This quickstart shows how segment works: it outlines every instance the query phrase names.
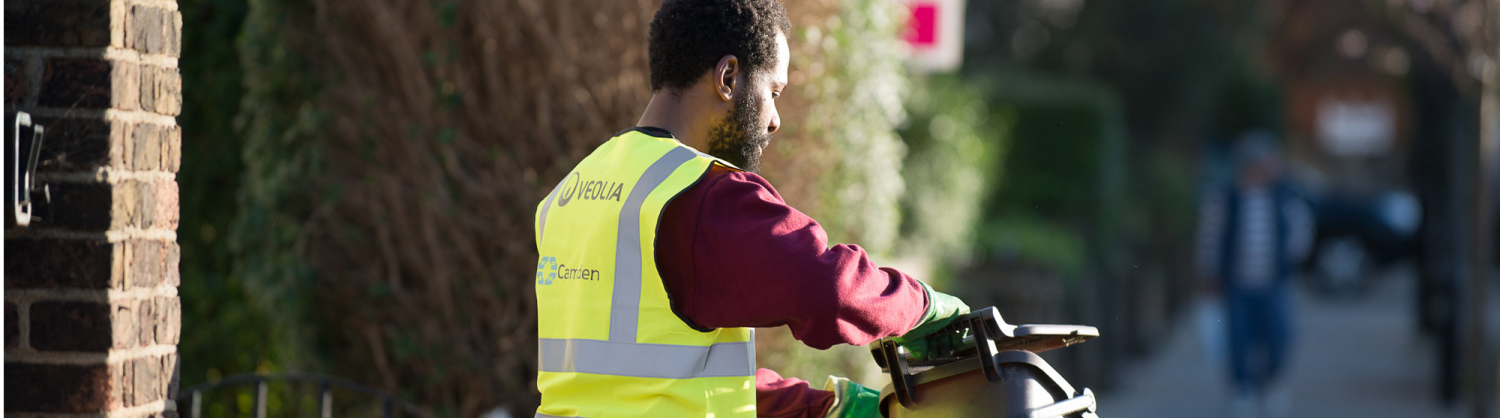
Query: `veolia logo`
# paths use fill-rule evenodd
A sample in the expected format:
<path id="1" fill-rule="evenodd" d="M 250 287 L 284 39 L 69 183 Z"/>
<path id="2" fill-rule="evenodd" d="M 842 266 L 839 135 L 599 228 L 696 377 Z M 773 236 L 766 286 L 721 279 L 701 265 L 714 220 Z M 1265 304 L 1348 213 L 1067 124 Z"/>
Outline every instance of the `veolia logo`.
<path id="1" fill-rule="evenodd" d="M 579 172 L 573 172 L 564 183 L 558 199 L 558 206 L 563 207 L 570 203 L 575 196 L 581 200 L 612 200 L 619 203 L 623 189 L 623 183 L 611 182 L 596 180 L 582 180 Z"/>

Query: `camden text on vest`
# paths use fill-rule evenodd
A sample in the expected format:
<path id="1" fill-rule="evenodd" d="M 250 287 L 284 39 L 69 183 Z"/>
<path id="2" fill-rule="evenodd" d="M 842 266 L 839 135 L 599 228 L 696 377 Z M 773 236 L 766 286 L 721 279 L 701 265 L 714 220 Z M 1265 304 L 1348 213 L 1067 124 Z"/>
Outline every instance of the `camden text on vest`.
<path id="1" fill-rule="evenodd" d="M 545 256 L 540 259 L 537 272 L 537 285 L 551 285 L 554 280 L 577 280 L 596 281 L 600 280 L 602 276 L 599 270 L 595 269 L 582 268 L 577 266 L 571 267 L 564 263 L 559 263 L 555 257 Z"/>

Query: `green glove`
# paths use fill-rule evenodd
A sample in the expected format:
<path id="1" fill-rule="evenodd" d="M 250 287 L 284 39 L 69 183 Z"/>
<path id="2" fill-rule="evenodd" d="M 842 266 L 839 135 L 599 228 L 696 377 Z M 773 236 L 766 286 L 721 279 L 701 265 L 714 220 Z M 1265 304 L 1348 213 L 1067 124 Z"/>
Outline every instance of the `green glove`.
<path id="1" fill-rule="evenodd" d="M 970 313 L 970 308 L 962 301 L 956 297 L 936 291 L 926 284 L 922 283 L 928 299 L 928 306 L 922 318 L 912 330 L 895 339 L 896 343 L 905 348 L 917 359 L 927 359 L 934 349 L 945 346 L 950 349 L 959 347 L 962 343 L 964 335 L 960 333 L 953 333 L 935 344 L 925 337 L 948 325 L 957 317 Z"/>
<path id="2" fill-rule="evenodd" d="M 822 389 L 834 392 L 835 398 L 833 403 L 824 415 L 825 418 L 882 418 L 879 408 L 879 391 L 859 385 L 846 378 L 830 376 Z"/>

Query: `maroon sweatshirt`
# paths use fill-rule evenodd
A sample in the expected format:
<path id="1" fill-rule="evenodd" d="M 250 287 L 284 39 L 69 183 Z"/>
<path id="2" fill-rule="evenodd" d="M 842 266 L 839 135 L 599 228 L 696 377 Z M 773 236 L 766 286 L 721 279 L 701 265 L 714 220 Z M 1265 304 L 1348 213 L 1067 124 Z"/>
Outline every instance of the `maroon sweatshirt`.
<path id="1" fill-rule="evenodd" d="M 766 180 L 754 173 L 738 172 L 715 166 L 703 178 L 668 204 L 660 221 L 656 244 L 657 264 L 675 311 L 692 326 L 702 329 L 733 327 L 789 327 L 793 335 L 808 346 L 823 350 L 840 343 L 862 345 L 879 338 L 900 335 L 910 330 L 926 311 L 927 297 L 918 281 L 897 270 L 876 266 L 862 249 L 853 245 L 828 245 L 826 233 L 815 220 L 789 206 Z M 759 369 L 756 376 L 758 416 L 765 417 L 821 417 L 834 399 L 834 393 L 810 388 L 808 383 L 799 379 L 784 379 L 772 370 Z"/>

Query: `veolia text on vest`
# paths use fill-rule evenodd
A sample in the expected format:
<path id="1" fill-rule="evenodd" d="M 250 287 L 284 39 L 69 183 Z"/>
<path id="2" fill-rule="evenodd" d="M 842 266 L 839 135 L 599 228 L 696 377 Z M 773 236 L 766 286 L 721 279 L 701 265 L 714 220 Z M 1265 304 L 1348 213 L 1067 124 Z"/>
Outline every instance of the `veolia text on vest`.
<path id="1" fill-rule="evenodd" d="M 558 199 L 558 207 L 567 206 L 575 196 L 581 200 L 612 200 L 616 202 L 620 202 L 623 189 L 623 183 L 598 180 L 583 180 L 579 172 L 574 171 L 564 183 Z"/>

